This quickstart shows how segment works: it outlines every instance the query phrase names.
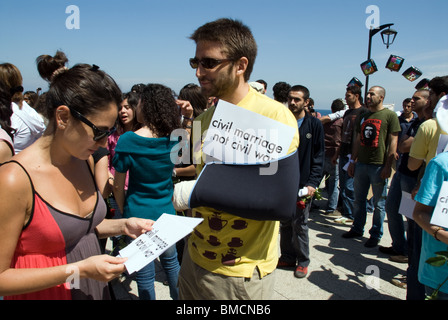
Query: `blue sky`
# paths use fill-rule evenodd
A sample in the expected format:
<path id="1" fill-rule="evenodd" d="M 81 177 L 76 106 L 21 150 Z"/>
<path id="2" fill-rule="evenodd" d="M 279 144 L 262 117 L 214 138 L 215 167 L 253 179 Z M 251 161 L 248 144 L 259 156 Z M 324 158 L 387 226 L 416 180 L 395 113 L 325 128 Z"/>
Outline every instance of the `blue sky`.
<path id="1" fill-rule="evenodd" d="M 366 83 L 359 64 L 367 59 L 368 33 L 366 22 L 372 13 L 365 13 L 368 5 L 376 5 L 379 10 L 379 24 L 394 23 L 393 28 L 399 32 L 394 43 L 387 50 L 378 33 L 373 39 L 372 56 L 380 70 L 370 76 L 369 85 L 380 85 L 386 88 L 386 103 L 395 103 L 400 110 L 402 99 L 412 95 L 418 81 L 410 82 L 401 75 L 404 70 L 413 65 L 424 71 L 421 79 L 448 74 L 448 45 L 446 40 L 448 1 L 442 0 L 415 1 L 343 0 L 339 1 L 321 0 L 310 1 L 290 0 L 228 0 L 224 1 L 208 0 L 87 0 L 0 0 L 0 63 L 7 62 L 15 64 L 23 73 L 25 90 L 46 89 L 47 85 L 38 75 L 35 60 L 41 54 L 53 54 L 59 49 L 67 54 L 70 66 L 80 62 L 96 64 L 113 76 L 123 91 L 128 91 L 134 83 L 163 83 L 177 92 L 187 83 L 197 83 L 194 71 L 189 67 L 188 59 L 194 56 L 195 44 L 187 38 L 200 25 L 224 16 L 239 19 L 251 28 L 259 47 L 259 52 L 251 80 L 263 79 L 268 82 L 268 95 L 272 96 L 272 86 L 279 81 L 308 86 L 318 109 L 329 109 L 332 100 L 344 96 L 345 86 L 353 76 Z M 70 4 L 79 7 L 79 29 L 66 29 L 66 20 L 72 15 L 65 10 Z M 406 59 L 400 72 L 392 72 L 384 67 L 390 54 L 398 55 Z"/>

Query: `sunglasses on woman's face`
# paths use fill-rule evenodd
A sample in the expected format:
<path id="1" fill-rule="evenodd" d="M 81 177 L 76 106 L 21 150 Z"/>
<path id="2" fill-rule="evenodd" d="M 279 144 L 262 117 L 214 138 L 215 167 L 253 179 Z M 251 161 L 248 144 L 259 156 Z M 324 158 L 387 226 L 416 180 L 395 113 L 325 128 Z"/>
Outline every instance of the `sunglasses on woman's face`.
<path id="1" fill-rule="evenodd" d="M 190 65 L 193 69 L 197 69 L 199 66 L 199 64 L 206 69 L 212 69 L 223 63 L 228 61 L 232 61 L 234 59 L 219 59 L 221 60 L 210 58 L 204 58 L 202 59 L 194 58 L 189 59 Z"/>
<path id="2" fill-rule="evenodd" d="M 93 139 L 94 141 L 98 141 L 113 134 L 116 130 L 115 126 L 112 129 L 108 130 L 102 130 L 98 128 L 91 122 L 81 114 L 77 111 L 70 107 L 69 107 L 71 114 L 77 119 L 81 121 L 87 125 L 92 128 L 94 135 Z"/>

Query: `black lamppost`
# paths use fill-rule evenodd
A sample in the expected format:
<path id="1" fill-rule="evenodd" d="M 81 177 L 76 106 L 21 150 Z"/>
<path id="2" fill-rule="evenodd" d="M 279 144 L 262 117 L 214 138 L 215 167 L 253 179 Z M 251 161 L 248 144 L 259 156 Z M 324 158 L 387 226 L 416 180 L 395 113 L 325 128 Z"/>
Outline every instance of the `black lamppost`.
<path id="1" fill-rule="evenodd" d="M 367 60 L 371 60 L 371 53 L 372 39 L 374 35 L 381 31 L 381 35 L 383 42 L 386 46 L 388 48 L 393 43 L 398 32 L 390 28 L 390 27 L 395 24 L 392 24 L 394 23 L 382 25 L 377 28 L 371 28 L 369 31 L 369 39 L 368 52 L 368 56 Z M 369 79 L 369 75 L 366 75 L 365 92 L 364 100 L 366 98 L 369 87 L 368 86 Z"/>

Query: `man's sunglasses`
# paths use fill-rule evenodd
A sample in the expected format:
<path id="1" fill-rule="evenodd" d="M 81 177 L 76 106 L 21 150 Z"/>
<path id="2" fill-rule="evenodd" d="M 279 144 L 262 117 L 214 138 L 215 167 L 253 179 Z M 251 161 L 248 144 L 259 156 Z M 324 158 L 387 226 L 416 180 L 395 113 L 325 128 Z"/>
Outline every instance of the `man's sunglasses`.
<path id="1" fill-rule="evenodd" d="M 225 62 L 229 61 L 233 61 L 233 59 L 219 59 L 221 60 L 210 58 L 204 58 L 202 59 L 194 58 L 189 59 L 190 65 L 193 69 L 197 69 L 199 66 L 199 64 L 206 69 L 212 69 Z"/>
<path id="2" fill-rule="evenodd" d="M 77 119 L 83 122 L 87 125 L 92 128 L 94 135 L 93 139 L 94 141 L 98 141 L 113 134 L 116 130 L 115 126 L 112 129 L 108 130 L 102 130 L 98 128 L 91 122 L 81 114 L 77 111 L 70 107 L 69 107 L 71 114 Z"/>

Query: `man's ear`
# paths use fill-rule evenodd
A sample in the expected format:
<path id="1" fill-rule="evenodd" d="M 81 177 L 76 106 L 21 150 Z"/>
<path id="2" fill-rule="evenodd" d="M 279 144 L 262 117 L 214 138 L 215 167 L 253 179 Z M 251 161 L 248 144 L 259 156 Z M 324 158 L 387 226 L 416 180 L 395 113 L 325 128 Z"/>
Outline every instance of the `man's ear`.
<path id="1" fill-rule="evenodd" d="M 305 100 L 304 108 L 305 107 L 309 107 L 310 101 L 309 97 L 308 99 Z"/>
<path id="2" fill-rule="evenodd" d="M 242 57 L 236 62 L 237 70 L 237 74 L 245 76 L 244 75 L 247 69 L 248 63 L 248 59 L 246 57 Z"/>

